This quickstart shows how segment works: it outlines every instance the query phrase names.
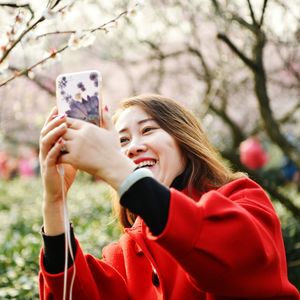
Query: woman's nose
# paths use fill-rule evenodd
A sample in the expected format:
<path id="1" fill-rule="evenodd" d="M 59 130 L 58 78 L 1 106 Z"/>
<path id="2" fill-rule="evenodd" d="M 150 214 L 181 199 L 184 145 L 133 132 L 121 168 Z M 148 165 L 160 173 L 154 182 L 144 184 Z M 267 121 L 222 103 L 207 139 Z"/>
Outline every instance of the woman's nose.
<path id="1" fill-rule="evenodd" d="M 137 141 L 132 141 L 128 147 L 127 150 L 127 155 L 129 158 L 133 158 L 134 157 L 140 153 L 145 152 L 147 148 L 146 145 Z"/>

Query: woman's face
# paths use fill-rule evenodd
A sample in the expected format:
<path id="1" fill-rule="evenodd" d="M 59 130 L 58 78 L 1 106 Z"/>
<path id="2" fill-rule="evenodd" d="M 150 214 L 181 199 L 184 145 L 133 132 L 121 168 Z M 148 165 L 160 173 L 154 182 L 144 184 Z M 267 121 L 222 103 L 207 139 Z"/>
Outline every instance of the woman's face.
<path id="1" fill-rule="evenodd" d="M 155 178 L 164 185 L 169 186 L 178 175 L 182 173 L 185 167 L 185 160 L 174 138 L 159 126 L 156 121 L 152 118 L 142 109 L 138 106 L 131 106 L 123 111 L 120 115 L 115 125 L 120 137 L 121 146 L 123 153 L 131 159 L 140 167 L 145 167 L 152 171 Z"/>

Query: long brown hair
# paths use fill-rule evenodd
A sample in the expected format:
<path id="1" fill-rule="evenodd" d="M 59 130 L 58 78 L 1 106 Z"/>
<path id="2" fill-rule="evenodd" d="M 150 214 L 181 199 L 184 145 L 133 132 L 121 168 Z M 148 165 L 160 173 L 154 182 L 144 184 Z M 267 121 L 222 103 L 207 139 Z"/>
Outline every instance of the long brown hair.
<path id="1" fill-rule="evenodd" d="M 175 101 L 169 98 L 154 94 L 145 94 L 133 97 L 121 101 L 118 108 L 113 118 L 115 122 L 122 112 L 126 109 L 132 106 L 138 106 L 142 109 L 157 122 L 159 126 L 173 137 L 176 141 L 185 157 L 190 169 L 190 173 L 187 185 L 190 190 L 200 192 L 205 192 L 211 189 L 215 189 L 235 179 L 245 176 L 243 173 L 235 173 L 227 166 L 218 153 L 209 141 L 200 124 L 194 115 L 182 105 Z M 131 227 L 136 219 L 136 215 L 132 214 L 129 210 L 119 205 L 118 201 L 114 206 L 118 211 L 120 223 L 124 227 Z"/>

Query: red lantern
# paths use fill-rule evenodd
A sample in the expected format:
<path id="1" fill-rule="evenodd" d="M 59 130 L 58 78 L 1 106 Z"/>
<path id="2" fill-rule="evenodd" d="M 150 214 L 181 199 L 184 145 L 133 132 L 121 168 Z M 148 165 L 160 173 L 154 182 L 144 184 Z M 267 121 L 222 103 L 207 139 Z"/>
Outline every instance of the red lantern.
<path id="1" fill-rule="evenodd" d="M 241 143 L 239 148 L 240 154 L 240 160 L 243 165 L 250 169 L 255 170 L 260 169 L 265 166 L 268 161 L 268 155 L 266 151 L 261 144 L 258 138 L 254 137 L 250 138 L 249 138 Z"/>

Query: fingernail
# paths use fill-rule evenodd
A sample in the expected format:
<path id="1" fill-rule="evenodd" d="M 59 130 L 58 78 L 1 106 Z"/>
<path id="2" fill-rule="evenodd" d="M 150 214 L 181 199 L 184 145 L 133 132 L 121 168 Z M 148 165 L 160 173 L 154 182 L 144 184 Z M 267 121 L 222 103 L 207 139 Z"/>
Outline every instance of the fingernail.
<path id="1" fill-rule="evenodd" d="M 58 141 L 59 144 L 62 144 L 63 142 L 63 138 L 61 136 Z"/>
<path id="2" fill-rule="evenodd" d="M 107 113 L 108 112 L 108 108 L 106 104 L 105 106 L 104 109 Z"/>
<path id="3" fill-rule="evenodd" d="M 66 114 L 64 113 L 62 114 L 57 115 L 57 114 L 53 116 L 52 115 L 52 119 L 60 120 L 64 118 Z"/>

